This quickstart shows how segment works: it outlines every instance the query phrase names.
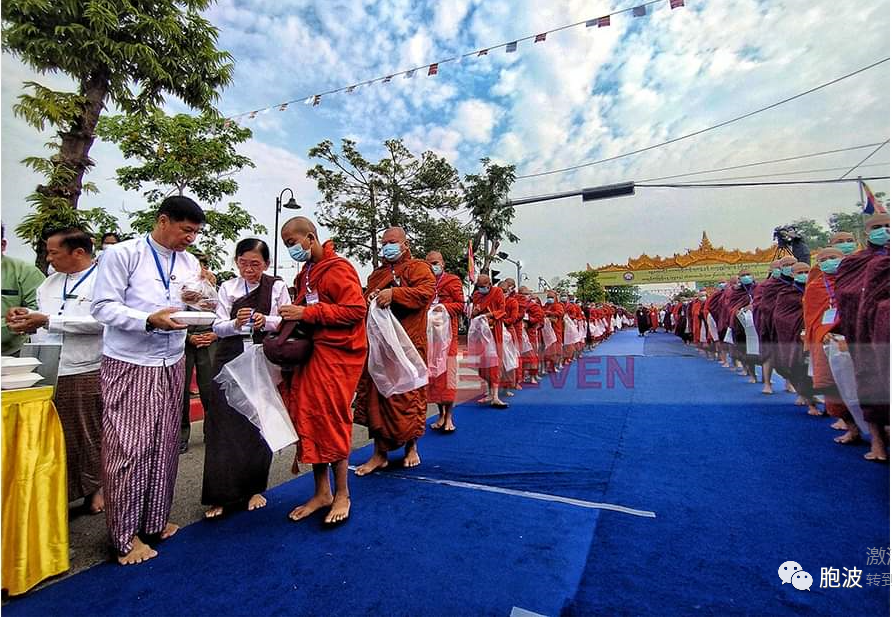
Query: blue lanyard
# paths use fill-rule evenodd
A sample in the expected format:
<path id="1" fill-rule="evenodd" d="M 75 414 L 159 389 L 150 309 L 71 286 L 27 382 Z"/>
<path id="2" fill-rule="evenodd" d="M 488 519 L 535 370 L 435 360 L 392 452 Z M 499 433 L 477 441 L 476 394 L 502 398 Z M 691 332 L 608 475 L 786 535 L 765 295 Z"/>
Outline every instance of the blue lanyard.
<path id="1" fill-rule="evenodd" d="M 830 307 L 833 308 L 835 304 L 835 294 L 833 289 L 829 283 L 826 274 L 823 274 L 823 280 L 824 284 L 829 296 L 830 303 Z"/>
<path id="2" fill-rule="evenodd" d="M 157 270 L 165 289 L 169 295 L 170 287 L 170 283 L 173 278 L 173 272 L 176 259 L 176 252 L 172 250 L 170 263 L 169 272 L 166 278 L 165 277 L 158 254 L 152 245 L 149 234 L 146 235 L 147 242 L 152 252 Z"/>
<path id="3" fill-rule="evenodd" d="M 64 310 L 69 293 L 67 287 L 69 278 L 67 274 L 63 286 L 62 303 L 57 315 L 62 315 Z M 75 284 L 70 293 L 73 294 L 77 289 L 93 272 L 97 268 L 95 263 Z"/>
<path id="4" fill-rule="evenodd" d="M 306 294 L 313 292 L 310 287 L 309 280 L 310 272 L 313 266 L 313 262 L 307 262 L 304 268 L 304 279 Z"/>

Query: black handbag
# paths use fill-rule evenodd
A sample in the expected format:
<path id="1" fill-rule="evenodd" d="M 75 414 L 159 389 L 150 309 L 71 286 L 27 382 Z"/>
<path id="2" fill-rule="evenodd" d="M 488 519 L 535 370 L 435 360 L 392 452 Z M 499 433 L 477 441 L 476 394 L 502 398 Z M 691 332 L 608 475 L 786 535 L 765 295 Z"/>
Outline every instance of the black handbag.
<path id="1" fill-rule="evenodd" d="M 283 321 L 278 331 L 268 335 L 262 342 L 264 354 L 269 361 L 284 368 L 293 367 L 305 363 L 311 355 L 313 345 L 311 328 L 306 324 L 300 321 Z"/>

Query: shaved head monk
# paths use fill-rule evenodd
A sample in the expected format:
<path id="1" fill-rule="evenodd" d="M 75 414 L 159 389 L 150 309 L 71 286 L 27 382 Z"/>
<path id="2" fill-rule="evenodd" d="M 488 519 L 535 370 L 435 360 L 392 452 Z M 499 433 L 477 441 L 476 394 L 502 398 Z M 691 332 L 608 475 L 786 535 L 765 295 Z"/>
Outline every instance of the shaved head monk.
<path id="1" fill-rule="evenodd" d="M 453 416 L 453 407 L 457 392 L 458 327 L 464 308 L 464 295 L 462 283 L 458 276 L 446 272 L 443 256 L 440 252 L 432 251 L 426 257 L 426 261 L 430 266 L 436 280 L 435 287 L 435 295 L 432 303 L 432 307 L 441 306 L 446 310 L 450 318 L 452 337 L 447 358 L 446 371 L 436 377 L 432 377 L 427 387 L 428 402 L 438 404 L 439 418 L 430 425 L 432 429 L 451 433 L 455 431 Z"/>
<path id="2" fill-rule="evenodd" d="M 486 318 L 496 344 L 499 361 L 496 366 L 479 368 L 479 375 L 487 384 L 487 394 L 477 403 L 490 405 L 497 408 L 504 409 L 508 406 L 500 397 L 500 388 L 502 384 L 501 376 L 503 353 L 503 334 L 502 329 L 506 320 L 505 297 L 502 288 L 492 286 L 490 276 L 482 274 L 478 276 L 472 298 L 472 319 L 482 315 Z"/>
<path id="3" fill-rule="evenodd" d="M 518 351 L 520 350 L 520 342 L 515 329 L 515 325 L 521 318 L 519 304 L 516 292 L 516 283 L 512 278 L 508 278 L 498 284 L 505 297 L 505 316 L 503 324 L 510 335 L 511 339 Z M 501 377 L 501 385 L 505 390 L 505 394 L 510 397 L 515 395 L 510 391 L 518 387 L 516 376 L 516 371 L 507 371 L 503 370 Z"/>
<path id="4" fill-rule="evenodd" d="M 563 318 L 565 312 L 564 305 L 558 299 L 557 293 L 553 291 L 547 291 L 545 310 L 545 316 L 550 322 L 557 338 L 556 342 L 545 351 L 546 359 L 546 372 L 558 372 L 562 367 L 563 357 L 564 324 Z"/>
<path id="5" fill-rule="evenodd" d="M 394 316 L 400 323 L 421 357 L 427 359 L 427 310 L 436 293 L 436 279 L 430 266 L 424 261 L 412 257 L 405 231 L 399 227 L 391 227 L 385 231 L 381 239 L 383 263 L 368 276 L 365 297 L 368 303 L 376 302 L 380 308 L 390 308 Z M 367 427 L 376 445 L 372 457 L 354 471 L 358 477 L 388 466 L 388 451 L 405 448 L 404 467 L 414 467 L 421 463 L 416 441 L 424 434 L 427 414 L 427 386 L 385 398 L 377 389 L 366 368 L 358 387 L 356 401 L 356 422 Z"/>
<path id="6" fill-rule="evenodd" d="M 754 293 L 754 319 L 756 328 L 760 341 L 760 358 L 762 366 L 763 394 L 769 395 L 773 394 L 772 380 L 773 366 L 773 354 L 775 339 L 773 314 L 779 292 L 792 284 L 792 267 L 796 260 L 793 256 L 786 256 L 771 263 L 770 277 L 758 285 Z"/>
<path id="7" fill-rule="evenodd" d="M 531 344 L 532 350 L 523 355 L 521 359 L 521 369 L 524 379 L 534 383 L 538 383 L 539 363 L 539 333 L 542 327 L 544 318 L 544 311 L 539 302 L 533 299 L 531 290 L 525 286 L 519 288 L 519 294 L 525 298 L 526 312 L 520 326 L 524 328 Z"/>
<path id="8" fill-rule="evenodd" d="M 855 236 L 849 232 L 836 232 L 830 238 L 830 246 L 839 250 L 843 253 L 844 256 L 854 253 L 858 248 Z"/>
<path id="9" fill-rule="evenodd" d="M 294 521 L 302 520 L 321 508 L 329 508 L 324 523 L 337 525 L 349 517 L 348 459 L 352 443 L 352 399 L 364 367 L 367 351 L 365 327 L 366 305 L 357 273 L 351 263 L 336 255 L 332 241 L 322 242 L 313 223 L 305 217 L 295 217 L 286 222 L 281 231 L 281 236 L 293 259 L 303 265 L 294 282 L 296 293 L 294 304 L 280 307 L 279 313 L 284 320 L 296 320 L 309 324 L 312 330 L 313 349 L 307 361 L 296 366 L 284 397 L 299 438 L 293 471 L 298 473 L 298 463 L 312 464 L 316 491 L 308 502 L 293 509 L 289 516 Z M 336 490 L 332 493 L 329 477 L 329 465 L 334 471 Z"/>

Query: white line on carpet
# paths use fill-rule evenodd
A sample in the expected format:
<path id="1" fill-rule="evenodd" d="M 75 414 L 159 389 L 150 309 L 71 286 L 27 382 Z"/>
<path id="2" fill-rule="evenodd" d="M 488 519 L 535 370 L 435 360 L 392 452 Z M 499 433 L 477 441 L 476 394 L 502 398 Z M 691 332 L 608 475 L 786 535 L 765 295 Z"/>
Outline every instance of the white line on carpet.
<path id="1" fill-rule="evenodd" d="M 425 482 L 468 489 L 522 497 L 544 501 L 562 503 L 590 509 L 598 509 L 614 511 L 635 516 L 650 518 L 656 518 L 656 514 L 651 511 L 633 509 L 621 505 L 599 502 L 593 502 L 560 496 L 479 484 L 420 476 L 406 475 L 394 472 L 386 472 L 379 475 L 387 477 Z M 356 466 L 349 466 L 349 470 L 355 470 Z"/>

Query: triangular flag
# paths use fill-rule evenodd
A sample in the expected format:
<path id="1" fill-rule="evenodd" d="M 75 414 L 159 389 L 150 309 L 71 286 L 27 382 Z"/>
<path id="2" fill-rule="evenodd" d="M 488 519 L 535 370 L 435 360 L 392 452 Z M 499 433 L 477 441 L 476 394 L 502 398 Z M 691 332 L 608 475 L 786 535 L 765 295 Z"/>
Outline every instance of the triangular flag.
<path id="1" fill-rule="evenodd" d="M 670 8 L 673 9 L 684 7 L 684 0 L 670 0 Z"/>
<path id="2" fill-rule="evenodd" d="M 318 95 L 314 95 L 313 99 L 312 104 L 314 107 L 319 105 L 321 101 L 321 95 L 317 94 Z"/>
<path id="3" fill-rule="evenodd" d="M 477 57 L 480 57 L 488 55 L 488 53 L 489 49 L 481 49 L 483 50 L 479 50 L 477 54 Z"/>
<path id="4" fill-rule="evenodd" d="M 287 108 L 288 107 L 288 103 L 283 103 L 278 107 L 278 111 L 285 111 Z"/>
<path id="5" fill-rule="evenodd" d="M 257 115 L 258 112 L 256 111 L 252 111 L 249 115 L 249 119 L 255 119 Z"/>
<path id="6" fill-rule="evenodd" d="M 347 94 L 353 93 L 356 87 L 356 85 L 352 85 L 348 87 L 347 86 L 346 93 L 349 93 Z"/>
<path id="7" fill-rule="evenodd" d="M 599 28 L 603 27 L 607 27 L 610 26 L 610 16 L 603 16 L 598 19 L 597 24 Z"/>
<path id="8" fill-rule="evenodd" d="M 506 53 L 509 53 L 516 52 L 518 43 L 515 41 L 507 44 L 505 48 Z"/>
<path id="9" fill-rule="evenodd" d="M 392 79 L 393 75 L 388 75 L 383 79 L 383 83 L 389 83 Z"/>
<path id="10" fill-rule="evenodd" d="M 587 28 L 596 26 L 598 24 L 598 20 L 596 19 L 590 19 L 585 22 L 585 24 Z"/>
<path id="11" fill-rule="evenodd" d="M 647 9 L 646 5 L 642 5 L 633 8 L 633 16 L 638 17 L 645 16 L 647 13 Z"/>
<path id="12" fill-rule="evenodd" d="M 428 76 L 438 75 L 438 63 L 434 63 L 429 66 L 428 72 Z"/>
<path id="13" fill-rule="evenodd" d="M 414 77 L 416 70 L 417 69 L 414 69 L 407 71 L 404 76 L 404 78 L 409 79 Z"/>
<path id="14" fill-rule="evenodd" d="M 536 35 L 534 42 L 536 43 L 543 42 L 546 40 L 546 34 L 548 33 L 543 33 Z"/>

